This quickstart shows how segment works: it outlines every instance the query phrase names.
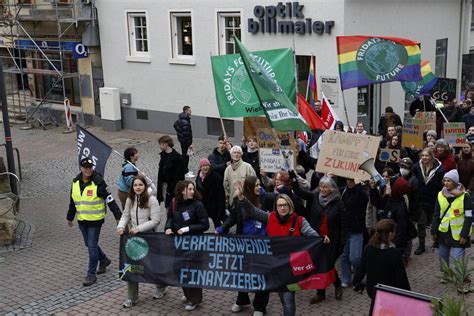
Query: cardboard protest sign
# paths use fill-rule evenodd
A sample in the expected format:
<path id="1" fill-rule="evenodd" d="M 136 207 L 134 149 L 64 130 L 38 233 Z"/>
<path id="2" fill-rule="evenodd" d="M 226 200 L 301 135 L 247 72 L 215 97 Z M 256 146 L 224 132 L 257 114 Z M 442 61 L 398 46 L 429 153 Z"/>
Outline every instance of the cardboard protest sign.
<path id="1" fill-rule="evenodd" d="M 462 147 L 465 142 L 466 142 L 465 135 L 465 124 L 464 122 L 460 123 L 459 122 L 455 123 L 443 123 L 444 138 L 448 143 L 454 147 Z"/>
<path id="2" fill-rule="evenodd" d="M 259 148 L 290 148 L 295 151 L 296 147 L 295 137 L 294 139 L 293 133 L 285 132 L 273 131 L 266 117 L 244 117 L 244 135 L 246 138 L 251 136 L 256 137 L 258 142 Z M 275 133 L 277 136 L 279 140 L 275 139 Z"/>
<path id="3" fill-rule="evenodd" d="M 407 118 L 404 121 L 403 126 L 402 143 L 402 147 L 409 147 L 413 146 L 418 149 L 423 149 L 423 129 L 424 123 L 422 120 Z"/>
<path id="4" fill-rule="evenodd" d="M 380 149 L 380 151 L 378 159 L 381 161 L 385 162 L 396 163 L 399 161 L 400 157 L 400 150 L 396 149 Z"/>
<path id="5" fill-rule="evenodd" d="M 423 120 L 424 124 L 424 130 L 436 130 L 436 112 L 432 111 L 434 112 L 417 112 L 414 117 L 416 119 L 418 119 Z"/>
<path id="6" fill-rule="evenodd" d="M 354 178 L 365 180 L 370 180 L 370 175 L 364 171 L 359 170 L 359 166 L 368 159 L 372 157 L 375 161 L 380 140 L 381 137 L 341 132 L 332 130 L 326 130 L 322 136 L 323 142 L 316 167 L 316 171 L 324 173 L 331 173 L 341 177 Z"/>
<path id="7" fill-rule="evenodd" d="M 263 171 L 268 172 L 276 173 L 282 170 L 287 170 L 288 168 L 287 164 L 284 157 L 283 158 L 282 150 L 278 149 L 266 148 L 259 148 L 259 159 L 260 167 Z M 289 154 L 288 160 L 293 167 L 295 163 L 295 155 L 293 151 L 289 150 L 285 151 Z"/>

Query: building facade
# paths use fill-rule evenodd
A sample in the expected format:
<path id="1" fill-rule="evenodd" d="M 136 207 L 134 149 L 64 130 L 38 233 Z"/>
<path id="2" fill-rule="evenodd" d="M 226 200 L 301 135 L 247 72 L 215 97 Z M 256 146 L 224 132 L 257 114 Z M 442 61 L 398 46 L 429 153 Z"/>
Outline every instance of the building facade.
<path id="1" fill-rule="evenodd" d="M 136 0 L 102 0 L 97 3 L 105 87 L 116 88 L 120 91 L 121 124 L 124 128 L 173 133 L 173 123 L 184 104 L 191 106 L 193 111 L 193 128 L 195 135 L 203 137 L 222 134 L 211 69 L 210 56 L 234 53 L 236 48 L 230 37 L 234 33 L 250 51 L 280 48 L 291 48 L 295 51 L 299 91 L 305 93 L 310 56 L 316 56 L 316 74 L 319 89 L 330 98 L 341 120 L 347 123 L 339 81 L 336 41 L 336 35 L 372 35 L 402 37 L 421 42 L 422 58 L 430 60 L 434 71 L 440 77 L 457 78 L 460 86 L 462 55 L 469 51 L 471 1 L 467 0 L 323 0 L 292 2 L 281 2 L 269 0 L 253 1 L 184 0 L 170 1 Z M 345 90 L 344 96 L 350 126 L 361 120 L 371 127 L 376 126 L 379 117 L 385 106 L 391 106 L 402 116 L 406 110 L 406 98 L 399 81 Z M 237 137 L 242 134 L 242 119 L 225 120 L 226 132 Z"/>

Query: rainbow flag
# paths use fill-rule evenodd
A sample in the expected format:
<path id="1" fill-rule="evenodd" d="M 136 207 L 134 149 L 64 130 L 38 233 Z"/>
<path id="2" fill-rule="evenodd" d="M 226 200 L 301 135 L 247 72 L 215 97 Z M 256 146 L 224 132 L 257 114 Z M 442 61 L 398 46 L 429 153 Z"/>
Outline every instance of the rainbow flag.
<path id="1" fill-rule="evenodd" d="M 339 69 L 341 82 L 341 86 L 343 90 L 355 87 L 369 85 L 369 84 L 396 81 L 418 81 L 422 79 L 420 66 L 421 52 L 419 43 L 407 39 L 392 37 L 348 36 L 337 36 L 337 46 Z"/>
<path id="2" fill-rule="evenodd" d="M 436 84 L 438 79 L 433 73 L 430 64 L 428 60 L 422 60 L 420 64 L 421 70 L 422 80 L 418 81 L 409 81 L 401 82 L 401 85 L 405 92 L 415 97 L 418 97 L 424 95 L 431 95 L 431 91 Z"/>
<path id="3" fill-rule="evenodd" d="M 316 75 L 315 68 L 316 70 L 315 63 L 315 56 L 311 56 L 311 59 L 309 71 L 309 77 L 308 79 L 309 83 L 310 99 L 310 103 L 314 108 L 314 104 L 317 99 L 318 101 L 317 83 L 316 79 Z"/>

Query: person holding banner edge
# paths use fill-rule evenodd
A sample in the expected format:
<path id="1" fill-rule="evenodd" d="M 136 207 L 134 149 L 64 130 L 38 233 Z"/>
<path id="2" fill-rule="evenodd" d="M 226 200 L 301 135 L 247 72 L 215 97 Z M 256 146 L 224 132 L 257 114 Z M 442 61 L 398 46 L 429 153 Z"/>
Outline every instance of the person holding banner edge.
<path id="1" fill-rule="evenodd" d="M 165 227 L 165 235 L 171 235 L 176 234 L 180 235 L 187 234 L 199 234 L 209 230 L 209 221 L 207 213 L 203 205 L 200 201 L 201 197 L 199 192 L 195 190 L 195 186 L 193 182 L 185 180 L 179 182 L 176 186 L 174 197 L 168 209 Z M 203 292 L 202 288 L 192 288 L 182 287 L 184 295 L 181 300 L 186 303 L 185 310 L 190 311 L 194 310 L 202 301 Z"/>
<path id="2" fill-rule="evenodd" d="M 111 261 L 98 245 L 101 227 L 104 222 L 106 211 L 106 204 L 108 205 L 114 216 L 117 221 L 121 218 L 121 212 L 112 196 L 107 189 L 107 185 L 101 176 L 93 170 L 94 164 L 92 159 L 87 157 L 80 160 L 80 172 L 73 180 L 70 197 L 69 209 L 67 215 L 67 222 L 69 227 L 73 227 L 73 221 L 76 216 L 79 228 L 83 236 L 84 242 L 88 249 L 89 257 L 89 261 L 87 275 L 84 279 L 83 286 L 89 286 L 93 284 L 97 281 L 96 273 L 101 274 L 106 272 L 106 267 L 110 265 Z M 99 263 L 99 269 L 96 268 Z"/>
<path id="3" fill-rule="evenodd" d="M 126 201 L 122 216 L 117 226 L 117 233 L 120 237 L 130 225 L 130 228 L 128 232 L 130 235 L 134 235 L 138 233 L 152 231 L 156 229 L 160 222 L 160 209 L 159 204 L 155 196 L 151 195 L 151 189 L 148 185 L 146 179 L 142 176 L 138 175 L 133 178 L 131 185 L 132 188 Z M 127 281 L 128 297 L 123 304 L 123 307 L 129 308 L 136 304 L 138 300 L 138 293 L 139 283 Z M 166 286 L 159 285 L 157 284 L 153 298 L 156 299 L 163 297 L 166 292 Z"/>

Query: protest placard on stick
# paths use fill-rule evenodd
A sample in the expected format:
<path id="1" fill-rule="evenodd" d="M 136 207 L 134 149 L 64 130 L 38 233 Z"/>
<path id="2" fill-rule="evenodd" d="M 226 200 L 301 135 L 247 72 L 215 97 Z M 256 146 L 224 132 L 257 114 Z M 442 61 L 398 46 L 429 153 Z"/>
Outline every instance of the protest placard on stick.
<path id="1" fill-rule="evenodd" d="M 436 112 L 432 111 L 434 112 L 417 112 L 414 117 L 416 119 L 422 120 L 424 125 L 424 129 L 425 131 L 430 130 L 435 130 L 436 132 Z"/>
<path id="2" fill-rule="evenodd" d="M 365 161 L 370 158 L 376 158 L 380 137 L 348 133 L 331 130 L 326 130 L 323 135 L 323 143 L 316 167 L 316 171 L 324 173 L 331 173 L 342 177 L 353 178 L 364 180 L 370 180 L 370 175 L 364 171 L 359 170 L 359 166 Z"/>
<path id="3" fill-rule="evenodd" d="M 466 134 L 465 129 L 465 123 L 463 122 L 461 123 L 457 122 L 455 123 L 443 123 L 443 125 L 444 137 L 447 142 L 454 147 L 462 147 L 465 142 L 466 142 L 465 135 Z"/>
<path id="4" fill-rule="evenodd" d="M 419 149 L 423 149 L 423 137 L 424 121 L 417 119 L 406 118 L 403 125 L 402 142 L 402 147 L 410 147 L 414 146 L 414 148 Z"/>
<path id="5" fill-rule="evenodd" d="M 400 150 L 396 149 L 380 149 L 378 160 L 385 162 L 396 163 L 399 161 L 400 157 Z"/>
<path id="6" fill-rule="evenodd" d="M 293 167 L 295 163 L 295 155 L 294 151 L 290 150 L 284 150 L 268 148 L 259 148 L 259 159 L 260 167 L 263 171 L 268 172 L 276 173 L 282 170 L 287 170 L 289 166 L 288 167 L 282 152 L 283 151 L 288 154 L 288 161 Z"/>

